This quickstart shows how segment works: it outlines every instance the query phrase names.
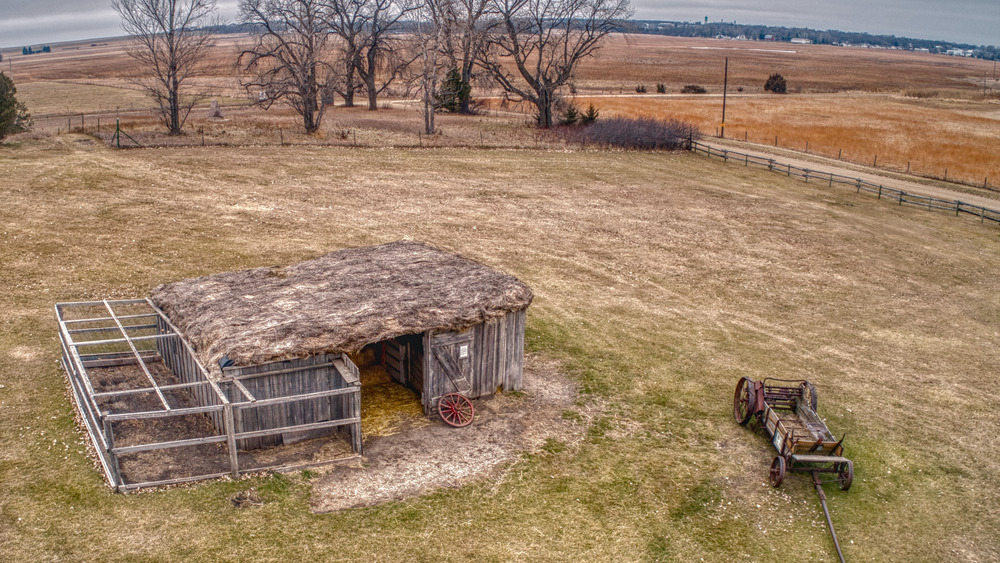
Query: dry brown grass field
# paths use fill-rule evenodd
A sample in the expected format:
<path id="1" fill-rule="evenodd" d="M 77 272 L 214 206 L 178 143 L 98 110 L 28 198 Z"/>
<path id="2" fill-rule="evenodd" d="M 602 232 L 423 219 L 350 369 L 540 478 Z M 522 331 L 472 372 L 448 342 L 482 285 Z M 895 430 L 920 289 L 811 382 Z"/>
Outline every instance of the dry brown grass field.
<path id="1" fill-rule="evenodd" d="M 958 180 L 982 186 L 989 177 L 989 186 L 1000 190 L 1000 103 L 956 99 L 918 100 L 902 95 L 859 93 L 795 94 L 783 96 L 739 95 L 727 97 L 726 138 L 772 146 L 777 146 L 862 164 L 934 178 Z M 575 103 L 582 107 L 592 104 L 606 116 L 633 116 L 670 117 L 694 123 L 704 132 L 716 136 L 721 126 L 722 98 L 700 96 L 668 97 L 649 95 L 641 97 L 578 97 Z"/>
<path id="2" fill-rule="evenodd" d="M 115 73 L 115 45 L 87 45 L 59 60 L 14 56 L 11 64 L 19 90 L 39 115 L 42 128 L 0 144 L 0 495 L 0 560 L 461 561 L 821 561 L 836 557 L 813 488 L 806 479 L 789 478 L 779 490 L 766 483 L 773 450 L 767 440 L 732 421 L 732 393 L 739 376 L 807 378 L 819 387 L 819 411 L 856 465 L 855 483 L 846 494 L 828 484 L 826 493 L 848 561 L 990 561 L 1000 559 L 1000 493 L 997 489 L 1000 340 L 1000 230 L 965 218 L 895 205 L 851 192 L 685 154 L 580 149 L 535 133 L 526 114 L 499 110 L 475 117 L 441 116 L 441 135 L 420 137 L 418 114 L 402 101 L 389 111 L 333 110 L 320 136 L 302 136 L 290 112 L 227 106 L 224 121 L 193 116 L 185 145 L 121 151 L 106 146 L 107 130 L 66 133 L 66 115 L 88 110 L 58 106 L 83 102 L 151 142 L 163 142 L 150 115 L 124 105 L 134 93 Z M 131 495 L 110 493 L 88 453 L 65 388 L 52 306 L 60 301 L 143 296 L 160 283 L 211 273 L 305 260 L 332 250 L 408 238 L 427 241 L 513 274 L 534 289 L 527 336 L 529 370 L 557 370 L 579 387 L 578 410 L 556 413 L 584 435 L 580 441 L 552 439 L 487 476 L 404 500 L 325 514 L 312 511 L 338 493 L 323 471 L 251 476 Z M 811 64 L 816 91 L 733 100 L 733 104 L 806 102 L 818 121 L 846 100 L 859 109 L 880 100 L 916 121 L 940 113 L 936 128 L 961 127 L 961 117 L 997 107 L 954 79 L 942 79 L 959 103 L 938 98 L 905 99 L 890 92 L 828 92 L 823 63 L 846 50 L 816 48 Z M 907 54 L 858 52 L 858 56 L 924 60 L 974 77 L 978 62 Z M 679 42 L 656 38 L 611 44 L 602 56 L 614 58 Z M 597 77 L 589 88 L 582 68 L 579 96 L 605 94 Z M 699 119 L 699 110 L 669 105 L 662 114 Z M 237 509 L 231 498 L 253 492 L 260 505 Z M 689 57 L 717 57 L 716 49 L 677 49 Z M 217 75 L 218 94 L 234 96 L 230 78 Z M 709 82 L 693 68 L 673 83 Z M 95 65 L 68 78 L 57 69 L 78 68 L 82 57 Z M 81 96 L 45 84 L 76 85 Z M 858 72 L 873 86 L 879 71 Z M 621 90 L 643 77 L 622 76 Z M 761 81 L 772 63 L 760 60 Z"/>
<path id="3" fill-rule="evenodd" d="M 729 86 L 732 93 L 742 86 L 747 92 L 760 92 L 767 77 L 776 71 L 789 79 L 789 92 L 894 92 L 908 90 L 982 90 L 984 76 L 993 79 L 993 63 L 989 61 L 902 51 L 767 42 L 668 37 L 651 35 L 614 36 L 576 75 L 580 93 L 632 93 L 637 84 L 645 84 L 652 93 L 657 82 L 667 84 L 669 93 L 677 93 L 684 84 L 701 84 L 711 93 L 722 93 L 725 57 L 729 58 Z"/>
<path id="4" fill-rule="evenodd" d="M 722 119 L 722 93 L 725 58 L 729 57 L 729 94 L 726 106 L 726 136 L 761 144 L 779 146 L 870 165 L 875 163 L 894 170 L 982 185 L 988 177 L 994 187 L 1000 186 L 1000 85 L 995 79 L 993 62 L 911 52 L 813 45 L 643 36 L 616 37 L 579 71 L 576 105 L 584 108 L 593 103 L 605 115 L 648 116 L 692 121 L 707 135 L 718 135 Z M 788 80 L 789 95 L 763 93 L 764 80 L 772 73 L 780 73 Z M 677 95 L 686 84 L 702 85 L 709 95 Z M 657 83 L 666 84 L 668 96 L 654 94 Z M 636 96 L 635 87 L 645 85 L 649 94 Z"/>
<path id="5" fill-rule="evenodd" d="M 632 35 L 612 37 L 598 55 L 581 65 L 574 82 L 577 95 L 569 97 L 577 106 L 595 105 L 605 116 L 638 115 L 689 120 L 707 135 L 718 135 L 722 116 L 721 96 L 724 60 L 728 56 L 730 71 L 726 137 L 767 145 L 773 145 L 885 168 L 974 185 L 1000 186 L 1000 88 L 990 61 L 899 51 L 809 45 Z M 118 41 L 71 44 L 49 54 L 28 56 L 6 53 L 21 95 L 35 115 L 39 130 L 58 132 L 81 125 L 65 117 L 70 114 L 90 114 L 88 131 L 93 131 L 101 114 L 105 123 L 122 116 L 129 131 L 156 131 L 148 100 L 124 78 L 131 66 Z M 295 139 L 298 121 L 287 109 L 263 111 L 233 108 L 239 118 L 227 124 L 211 123 L 197 110 L 187 126 L 196 139 L 148 140 L 153 143 L 198 142 L 205 132 L 209 142 L 241 144 L 253 138 L 265 143 L 284 142 L 286 135 L 295 142 L 339 142 L 350 131 L 350 144 L 387 145 L 424 145 L 419 136 L 421 118 L 413 105 L 395 105 L 400 112 L 388 118 L 345 109 L 331 110 L 319 139 Z M 531 109 L 523 105 L 491 110 L 475 120 L 452 120 L 443 126 L 445 137 L 427 140 L 425 144 L 450 145 L 529 146 L 539 143 L 536 135 L 524 126 L 531 118 Z M 245 105 L 232 65 L 241 36 L 224 36 L 217 41 L 213 56 L 196 84 L 227 105 Z M 764 94 L 763 80 L 775 71 L 788 79 L 790 95 Z M 681 87 L 693 83 L 707 88 L 708 95 L 680 96 Z M 496 89 L 479 88 L 478 95 L 496 96 Z M 657 83 L 667 86 L 667 95 L 654 94 Z M 636 96 L 635 87 L 643 84 L 649 93 Z M 493 100 L 486 107 L 499 108 Z"/>
<path id="6" fill-rule="evenodd" d="M 998 353 L 1000 230 L 955 217 L 903 208 L 845 190 L 820 187 L 691 155 L 586 151 L 273 147 L 202 147 L 114 151 L 78 134 L 6 145 L 0 152 L 0 263 L 0 416 L 0 558 L 6 561 L 151 559 L 285 560 L 690 561 L 830 560 L 833 554 L 814 492 L 806 480 L 792 479 L 776 491 L 765 481 L 772 454 L 769 443 L 731 420 L 732 389 L 739 376 L 809 378 L 820 388 L 819 410 L 837 435 L 847 434 L 846 452 L 856 463 L 855 485 L 847 494 L 828 486 L 831 507 L 849 561 L 984 561 L 1000 557 L 995 418 Z M 142 296 L 159 283 L 203 274 L 311 258 L 332 249 L 407 238 L 425 240 L 513 273 L 536 291 L 528 325 L 529 365 L 561 365 L 596 414 L 578 445 L 552 439 L 540 453 L 525 455 L 502 471 L 466 485 L 380 506 L 327 514 L 311 513 L 315 472 L 216 482 L 140 495 L 112 494 L 87 456 L 65 392 L 52 306 L 56 301 Z M 252 489 L 264 505 L 237 510 L 228 499 Z"/>

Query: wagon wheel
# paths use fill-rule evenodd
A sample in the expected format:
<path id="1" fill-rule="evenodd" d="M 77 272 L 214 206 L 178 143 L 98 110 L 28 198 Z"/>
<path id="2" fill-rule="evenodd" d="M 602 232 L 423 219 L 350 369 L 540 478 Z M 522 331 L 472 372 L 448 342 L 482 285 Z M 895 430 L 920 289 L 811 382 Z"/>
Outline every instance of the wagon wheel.
<path id="1" fill-rule="evenodd" d="M 786 461 L 784 457 L 778 456 L 773 461 L 770 469 L 769 480 L 773 487 L 779 487 L 783 481 L 786 473 Z"/>
<path id="2" fill-rule="evenodd" d="M 837 464 L 837 481 L 841 490 L 845 491 L 849 490 L 853 481 L 853 476 L 854 472 L 853 467 L 853 462 L 849 460 L 845 462 Z"/>
<path id="3" fill-rule="evenodd" d="M 754 413 L 755 409 L 755 396 L 751 393 L 752 382 L 749 378 L 743 377 L 737 384 L 734 396 L 734 401 L 733 414 L 736 421 L 741 425 L 746 425 Z"/>
<path id="4" fill-rule="evenodd" d="M 475 413 L 473 405 L 469 399 L 463 395 L 458 393 L 450 393 L 441 397 L 438 402 L 438 409 L 440 417 L 449 425 L 455 427 L 463 427 L 468 425 L 472 422 Z"/>

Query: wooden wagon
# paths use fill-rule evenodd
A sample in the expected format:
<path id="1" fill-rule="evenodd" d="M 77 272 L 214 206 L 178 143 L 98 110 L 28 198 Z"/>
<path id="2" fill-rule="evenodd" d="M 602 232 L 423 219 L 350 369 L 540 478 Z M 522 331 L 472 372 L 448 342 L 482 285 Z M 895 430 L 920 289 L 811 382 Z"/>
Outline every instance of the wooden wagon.
<path id="1" fill-rule="evenodd" d="M 853 462 L 843 456 L 843 438 L 837 440 L 817 414 L 817 393 L 814 385 L 806 380 L 786 380 L 767 378 L 758 382 L 743 376 L 735 388 L 733 413 L 738 424 L 746 425 L 755 419 L 754 427 L 765 431 L 778 454 L 771 464 L 769 479 L 773 487 L 781 486 L 787 471 L 810 473 L 830 531 L 839 560 L 843 563 L 844 559 L 827 505 L 821 474 L 834 474 L 839 487 L 846 492 L 853 482 Z"/>
<path id="2" fill-rule="evenodd" d="M 853 462 L 843 456 L 843 437 L 838 441 L 816 413 L 817 397 L 815 386 L 806 380 L 784 380 L 768 378 L 760 382 L 744 377 L 737 383 L 734 399 L 734 418 L 743 426 L 756 417 L 756 425 L 767 433 L 777 453 L 772 463 L 769 478 L 774 487 L 780 486 L 788 471 L 798 472 L 835 474 L 836 481 L 842 490 L 849 490 L 853 480 Z"/>

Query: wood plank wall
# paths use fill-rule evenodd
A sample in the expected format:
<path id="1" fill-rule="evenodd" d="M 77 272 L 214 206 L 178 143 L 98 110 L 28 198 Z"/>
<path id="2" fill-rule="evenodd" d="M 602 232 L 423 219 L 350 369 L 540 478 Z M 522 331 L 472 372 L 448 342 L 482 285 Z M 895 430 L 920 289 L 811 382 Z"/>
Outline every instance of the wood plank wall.
<path id="1" fill-rule="evenodd" d="M 472 361 L 470 383 L 472 388 L 470 399 L 492 395 L 500 388 L 508 391 L 519 390 L 522 384 L 523 370 L 524 336 L 526 312 L 522 310 L 509 313 L 500 318 L 477 325 L 464 331 L 431 333 L 426 343 L 429 348 L 441 347 L 446 353 L 452 354 L 457 365 L 461 368 L 464 361 Z M 437 400 L 446 393 L 457 392 L 457 388 L 435 359 L 433 353 L 428 352 L 422 363 L 427 373 L 422 398 L 427 413 L 435 412 Z M 457 351 L 463 343 L 470 343 L 470 359 L 459 359 Z"/>
<path id="2" fill-rule="evenodd" d="M 157 339 L 157 350 L 164 363 L 178 378 L 182 383 L 198 383 L 206 380 L 197 363 L 175 333 L 173 337 Z M 210 385 L 199 385 L 188 389 L 193 396 L 198 406 L 222 406 L 222 402 Z M 220 433 L 225 433 L 225 423 L 223 413 L 219 411 L 206 413 L 211 419 L 214 426 Z M 166 324 L 163 319 L 157 316 L 157 329 L 159 334 L 168 334 L 173 332 Z"/>
<path id="3" fill-rule="evenodd" d="M 425 373 L 424 366 L 425 358 L 424 339 L 422 334 L 408 335 L 401 338 L 407 349 L 406 355 L 407 357 L 407 384 L 419 394 L 422 394 L 424 386 L 424 377 Z"/>
<path id="4" fill-rule="evenodd" d="M 386 370 L 395 382 L 406 385 L 407 380 L 406 368 L 407 364 L 406 358 L 408 347 L 397 339 L 392 339 L 385 342 L 384 349 L 384 359 Z"/>
<path id="5" fill-rule="evenodd" d="M 331 364 L 334 359 L 341 359 L 341 354 L 322 354 L 310 357 L 248 366 L 224 368 L 224 376 L 238 379 L 257 400 L 290 397 L 287 402 L 258 407 L 251 404 L 239 405 L 234 411 L 236 433 L 249 432 L 329 421 L 347 417 L 352 410 L 351 395 L 296 400 L 291 397 L 295 395 L 348 387 L 347 382 Z M 275 435 L 237 440 L 239 449 L 243 450 L 282 445 L 289 436 Z M 310 436 L 298 436 L 294 438 L 317 437 L 335 432 L 334 428 L 311 431 Z M 233 386 L 228 386 L 227 393 L 233 391 Z M 270 373 L 278 371 L 284 372 L 279 374 Z"/>

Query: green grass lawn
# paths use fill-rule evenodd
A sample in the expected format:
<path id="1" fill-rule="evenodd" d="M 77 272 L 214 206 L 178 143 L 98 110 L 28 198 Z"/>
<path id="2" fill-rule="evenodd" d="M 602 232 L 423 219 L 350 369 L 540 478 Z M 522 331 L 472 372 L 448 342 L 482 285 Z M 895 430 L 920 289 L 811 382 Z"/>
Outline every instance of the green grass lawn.
<path id="1" fill-rule="evenodd" d="M 7 561 L 70 560 L 192 560 L 497 561 L 518 560 L 815 561 L 835 558 L 815 493 L 804 476 L 773 490 L 766 482 L 772 446 L 731 419 L 732 393 L 739 376 L 809 378 L 819 389 L 819 412 L 837 436 L 846 433 L 845 454 L 856 462 L 855 484 L 847 494 L 827 485 L 829 502 L 848 561 L 980 561 L 1000 558 L 997 413 L 1000 354 L 1000 230 L 961 218 L 891 205 L 844 189 L 807 184 L 686 154 L 597 152 L 285 148 L 112 150 L 64 137 L 0 146 L 0 506 L 0 559 Z M 260 477 L 129 495 L 111 494 L 86 453 L 63 380 L 53 307 L 57 301 L 141 297 L 157 284 L 202 274 L 303 260 L 343 247 L 385 242 L 406 237 L 424 240 L 516 275 L 537 293 L 528 318 L 529 353 L 559 361 L 582 391 L 581 401 L 601 406 L 582 443 L 525 456 L 502 475 L 400 502 L 330 514 L 310 513 L 311 473 Z M 264 506 L 237 509 L 228 497 L 254 486 Z"/>

